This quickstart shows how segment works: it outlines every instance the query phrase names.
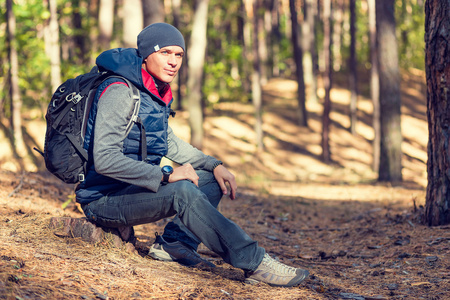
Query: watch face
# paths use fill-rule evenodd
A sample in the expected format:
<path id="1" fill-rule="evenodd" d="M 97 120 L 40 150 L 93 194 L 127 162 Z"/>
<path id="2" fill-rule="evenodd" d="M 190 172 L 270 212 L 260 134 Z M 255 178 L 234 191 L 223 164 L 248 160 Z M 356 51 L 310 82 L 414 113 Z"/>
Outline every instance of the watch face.
<path id="1" fill-rule="evenodd" d="M 167 174 L 171 174 L 173 172 L 173 168 L 170 166 L 167 165 L 162 167 L 162 172 Z"/>

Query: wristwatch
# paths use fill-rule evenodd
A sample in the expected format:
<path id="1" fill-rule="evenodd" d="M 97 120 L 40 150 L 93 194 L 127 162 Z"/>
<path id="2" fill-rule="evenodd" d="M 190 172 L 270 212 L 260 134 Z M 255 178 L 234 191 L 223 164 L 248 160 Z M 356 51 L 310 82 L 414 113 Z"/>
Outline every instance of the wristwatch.
<path id="1" fill-rule="evenodd" d="M 167 165 L 166 165 L 162 167 L 161 170 L 163 174 L 163 178 L 162 183 L 164 185 L 168 183 L 169 182 L 169 178 L 170 176 L 173 172 L 173 168 L 171 166 Z"/>

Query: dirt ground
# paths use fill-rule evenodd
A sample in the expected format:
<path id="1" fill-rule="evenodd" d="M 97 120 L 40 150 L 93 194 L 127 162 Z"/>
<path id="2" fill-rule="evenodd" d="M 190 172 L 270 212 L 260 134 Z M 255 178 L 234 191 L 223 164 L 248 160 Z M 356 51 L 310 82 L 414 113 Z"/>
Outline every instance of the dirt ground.
<path id="1" fill-rule="evenodd" d="M 73 201 L 73 186 L 63 184 L 47 172 L 36 170 L 17 172 L 8 158 L 6 150 L 2 150 L 0 180 L 0 299 L 430 299 L 450 299 L 450 225 L 431 228 L 421 224 L 421 215 L 425 201 L 427 129 L 423 74 L 404 74 L 402 127 L 404 136 L 403 183 L 375 183 L 376 175 L 371 170 L 371 156 L 370 101 L 362 96 L 359 100 L 359 119 L 356 136 L 348 133 L 348 90 L 337 88 L 332 93 L 333 107 L 331 137 L 332 165 L 320 162 L 320 103 L 308 103 L 309 128 L 298 127 L 295 120 L 295 84 L 289 80 L 273 80 L 265 87 L 264 114 L 265 150 L 259 153 L 254 146 L 253 117 L 251 104 L 219 103 L 209 111 L 205 124 L 206 134 L 204 151 L 221 159 L 236 175 L 239 186 L 238 198 L 234 201 L 225 196 L 219 207 L 221 212 L 241 226 L 270 254 L 285 263 L 309 270 L 312 275 L 296 288 L 274 288 L 265 284 L 249 285 L 243 283 L 243 272 L 228 265 L 204 247 L 200 247 L 200 253 L 217 265 L 214 269 L 187 268 L 174 263 L 154 261 L 146 256 L 157 232 L 162 232 L 167 220 L 135 227 L 137 242 L 135 252 L 113 246 L 106 241 L 96 244 L 89 244 L 79 239 L 62 237 L 49 227 L 50 218 L 57 216 L 83 217 Z M 185 113 L 179 112 L 172 125 L 178 135 L 188 139 L 189 132 Z M 43 124 L 35 124 L 28 129 L 37 140 L 41 139 Z"/>

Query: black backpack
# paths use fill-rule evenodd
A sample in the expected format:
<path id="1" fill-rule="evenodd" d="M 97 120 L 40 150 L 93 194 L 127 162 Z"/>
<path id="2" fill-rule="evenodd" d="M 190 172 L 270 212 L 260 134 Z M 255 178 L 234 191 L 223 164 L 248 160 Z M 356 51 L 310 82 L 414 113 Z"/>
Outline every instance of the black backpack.
<path id="1" fill-rule="evenodd" d="M 116 77 L 125 81 L 132 92 L 135 103 L 134 110 L 127 130 L 130 130 L 133 122 L 141 126 L 141 135 L 143 131 L 144 141 L 140 141 L 145 143 L 145 131 L 138 115 L 140 103 L 140 94 L 137 88 L 125 78 L 106 72 L 99 72 L 96 66 L 89 73 L 83 74 L 73 79 L 69 79 L 60 85 L 53 95 L 49 104 L 46 115 L 47 126 L 44 147 L 44 152 L 34 148 L 43 155 L 46 167 L 54 175 L 66 183 L 78 183 L 84 181 L 85 177 L 88 155 L 87 151 L 83 148 L 84 140 L 89 114 L 94 98 L 98 86 L 105 80 L 112 77 Z"/>

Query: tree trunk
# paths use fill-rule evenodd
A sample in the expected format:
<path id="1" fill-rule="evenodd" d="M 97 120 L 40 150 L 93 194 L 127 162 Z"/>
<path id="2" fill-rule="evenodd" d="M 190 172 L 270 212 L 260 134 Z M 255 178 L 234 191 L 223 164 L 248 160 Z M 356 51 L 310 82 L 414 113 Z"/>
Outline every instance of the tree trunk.
<path id="1" fill-rule="evenodd" d="M 99 19 L 100 7 L 99 0 L 92 0 L 88 2 L 88 10 L 90 18 L 88 18 L 88 28 L 99 28 Z M 100 45 L 99 44 L 99 30 L 90 30 L 89 35 L 89 50 L 90 54 L 97 53 L 99 50 Z M 89 55 L 89 60 L 88 64 L 91 66 L 95 64 L 96 55 Z M 100 51 L 108 50 L 109 46 L 105 49 L 100 49 Z M 117 1 L 110 1 L 114 3 Z M 114 11 L 113 14 L 114 16 Z"/>
<path id="2" fill-rule="evenodd" d="M 357 81 L 357 68 L 356 45 L 356 6 L 356 0 L 350 0 L 349 7 L 350 5 L 350 33 L 351 37 L 350 46 L 350 50 L 349 65 L 350 69 L 349 84 L 351 92 L 350 113 L 350 132 L 354 135 L 356 134 L 357 112 L 357 100 L 358 96 Z"/>
<path id="3" fill-rule="evenodd" d="M 252 0 L 243 0 L 241 8 L 243 17 L 241 18 L 242 22 L 242 39 L 244 47 L 243 48 L 243 56 L 246 58 L 243 63 L 242 71 L 244 75 L 242 81 L 243 90 L 247 94 L 252 94 L 251 85 L 252 61 L 253 57 L 252 48 L 252 42 L 251 37 L 253 29 L 252 28 L 252 21 L 249 16 L 249 10 L 252 11 Z"/>
<path id="4" fill-rule="evenodd" d="M 246 60 L 251 67 L 249 71 L 251 74 L 251 93 L 253 105 L 254 106 L 255 118 L 256 145 L 258 153 L 264 149 L 263 139 L 262 118 L 262 91 L 260 77 L 261 79 L 260 70 L 260 64 L 258 52 L 258 18 L 257 14 L 259 6 L 258 4 L 258 0 L 245 0 L 244 5 L 246 18 L 244 26 L 244 39 Z"/>
<path id="5" fill-rule="evenodd" d="M 15 37 L 16 27 L 16 21 L 13 9 L 13 0 L 6 0 L 7 35 L 8 47 L 10 66 L 9 78 L 10 84 L 11 112 L 11 120 L 13 135 L 13 143 L 12 148 L 14 153 L 19 159 L 19 163 L 22 169 L 24 166 L 20 159 L 26 155 L 26 150 L 22 132 L 21 112 L 22 102 L 19 87 L 19 78 L 18 73 L 19 69 L 18 60 L 18 56 Z"/>
<path id="6" fill-rule="evenodd" d="M 98 23 L 99 31 L 99 40 L 100 46 L 102 50 L 106 50 L 110 48 L 111 41 L 113 32 L 114 18 L 114 1 L 108 0 L 100 0 L 99 11 L 99 19 Z"/>
<path id="7" fill-rule="evenodd" d="M 317 103 L 317 78 L 314 66 L 318 63 L 314 60 L 317 58 L 315 42 L 315 19 L 316 21 L 315 10 L 313 4 L 313 0 L 305 0 L 303 5 L 304 15 L 304 21 L 302 25 L 303 53 L 303 66 L 307 100 L 313 103 Z"/>
<path id="8" fill-rule="evenodd" d="M 261 65 L 259 53 L 258 51 L 259 47 L 259 33 L 258 22 L 259 18 L 258 14 L 259 10 L 259 0 L 253 0 L 253 11 L 252 15 L 253 25 L 253 37 L 252 42 L 253 56 L 252 81 L 252 101 L 254 106 L 255 114 L 255 122 L 256 142 L 257 148 L 259 152 L 263 151 L 264 147 L 263 141 L 262 116 L 262 98 L 261 75 Z"/>
<path id="9" fill-rule="evenodd" d="M 187 97 L 189 116 L 189 121 L 191 132 L 191 138 L 190 143 L 195 147 L 202 150 L 204 133 L 203 130 L 202 91 L 203 72 L 207 43 L 207 17 L 209 0 L 198 0 L 195 10 L 189 49 L 188 56 L 188 79 L 187 88 L 188 92 Z"/>
<path id="10" fill-rule="evenodd" d="M 177 76 L 177 81 L 178 85 L 177 92 L 176 106 L 178 110 L 182 110 L 183 106 L 182 105 L 183 98 L 182 91 L 182 86 L 185 81 L 186 83 L 186 68 L 181 68 Z M 180 29 L 181 27 L 181 11 L 180 13 L 181 5 L 181 0 L 172 0 L 172 4 L 173 24 L 176 28 Z"/>
<path id="11" fill-rule="evenodd" d="M 137 48 L 137 37 L 140 32 L 143 28 L 143 19 L 142 4 L 141 0 L 126 0 L 123 4 L 124 15 L 123 24 L 123 35 L 124 47 Z"/>
<path id="12" fill-rule="evenodd" d="M 331 49 L 332 41 L 332 9 L 331 0 L 324 0 L 323 21 L 324 19 L 324 43 L 323 47 L 324 55 L 324 64 L 325 70 L 323 78 L 324 85 L 325 91 L 325 96 L 323 108 L 322 125 L 323 125 L 322 132 L 322 159 L 325 163 L 329 163 L 331 160 L 331 155 L 329 142 L 330 128 L 331 95 L 332 81 L 332 62 L 333 62 Z"/>
<path id="13" fill-rule="evenodd" d="M 426 197 L 426 207 L 424 219 L 425 223 L 431 226 L 450 224 L 450 146 L 448 142 L 450 134 L 450 107 L 449 103 L 450 95 L 450 41 L 448 38 L 450 31 L 450 0 L 427 0 L 425 8 L 426 17 L 425 26 L 426 60 L 426 74 L 428 91 L 427 96 L 427 113 L 429 128 L 428 153 L 427 172 L 428 170 L 428 183 Z"/>
<path id="14" fill-rule="evenodd" d="M 336 5 L 334 9 L 333 8 L 334 13 L 333 36 L 333 71 L 340 71 L 342 63 L 342 37 L 343 33 L 344 13 L 345 5 L 344 0 L 335 0 Z"/>
<path id="15" fill-rule="evenodd" d="M 369 12 L 369 25 L 370 45 L 371 67 L 371 78 L 370 87 L 371 97 L 373 105 L 373 118 L 372 123 L 374 132 L 373 149 L 373 170 L 378 172 L 380 164 L 380 138 L 381 134 L 380 123 L 380 111 L 379 94 L 380 90 L 379 85 L 378 56 L 377 43 L 376 9 L 376 4 L 375 0 L 368 0 Z"/>
<path id="16" fill-rule="evenodd" d="M 50 65 L 51 87 L 53 93 L 62 82 L 61 77 L 61 66 L 59 38 L 59 27 L 57 17 L 57 4 L 56 0 L 47 0 L 43 3 L 47 5 L 50 12 L 50 16 L 48 24 L 44 31 L 45 51 L 50 61 Z"/>
<path id="17" fill-rule="evenodd" d="M 81 0 L 72 0 L 73 11 L 72 18 L 73 36 L 72 36 L 74 48 L 73 47 L 74 53 L 73 58 L 75 63 L 82 64 L 87 64 L 89 60 L 89 53 L 87 49 L 85 35 L 83 31 L 82 18 L 80 13 L 81 7 Z"/>
<path id="18" fill-rule="evenodd" d="M 376 5 L 377 25 L 378 57 L 380 76 L 380 134 L 380 163 L 378 180 L 394 182 L 402 180 L 402 157 L 401 108 L 400 81 L 398 50 L 398 46 L 396 36 L 396 27 L 394 11 L 395 7 L 394 1 L 390 0 L 378 0 Z"/>
<path id="19" fill-rule="evenodd" d="M 280 19 L 279 15 L 279 11 L 280 1 L 278 0 L 272 0 L 273 2 L 271 13 L 271 21 L 272 19 L 271 27 L 272 25 L 271 34 L 271 45 L 270 50 L 271 48 L 272 70 L 272 77 L 276 77 L 280 75 L 279 63 L 280 45 L 281 41 L 281 37 L 279 19 Z"/>
<path id="20" fill-rule="evenodd" d="M 292 41 L 294 52 L 294 58 L 296 65 L 296 73 L 298 89 L 297 90 L 298 114 L 298 123 L 300 126 L 307 127 L 307 120 L 306 101 L 305 88 L 303 66 L 303 53 L 301 31 L 298 20 L 296 0 L 289 0 L 291 16 L 292 36 Z"/>
<path id="21" fill-rule="evenodd" d="M 258 52 L 260 67 L 260 80 L 262 86 L 266 84 L 269 78 L 268 71 L 268 56 L 267 37 L 267 33 L 265 29 L 265 20 L 266 16 L 269 11 L 268 7 L 263 7 L 264 11 L 264 15 L 258 14 L 257 20 L 258 34 L 257 39 L 258 37 Z"/>
<path id="22" fill-rule="evenodd" d="M 145 27 L 151 24 L 160 22 L 164 22 L 165 13 L 164 12 L 164 6 L 162 0 L 142 0 L 143 14 L 144 27 Z"/>

